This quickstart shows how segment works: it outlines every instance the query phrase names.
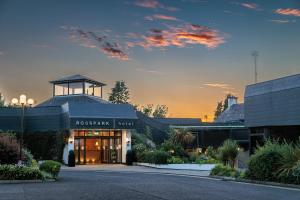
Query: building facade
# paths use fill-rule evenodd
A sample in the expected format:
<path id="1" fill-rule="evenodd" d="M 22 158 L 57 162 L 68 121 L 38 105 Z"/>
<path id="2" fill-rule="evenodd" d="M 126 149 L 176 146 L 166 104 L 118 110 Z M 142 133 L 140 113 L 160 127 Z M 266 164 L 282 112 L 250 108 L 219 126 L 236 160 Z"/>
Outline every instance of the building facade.
<path id="1" fill-rule="evenodd" d="M 19 107 L 10 107 L 0 108 L 0 130 L 19 133 L 24 129 L 24 134 L 28 133 L 56 131 L 67 131 L 69 134 L 63 152 L 63 161 L 67 164 L 69 151 L 74 150 L 76 164 L 120 163 L 126 163 L 126 152 L 131 149 L 131 133 L 135 128 L 137 117 L 133 106 L 126 104 L 113 104 L 102 99 L 102 88 L 105 84 L 80 75 L 74 75 L 50 82 L 53 86 L 53 97 L 34 107 L 29 107 L 24 110 L 24 123 L 22 128 L 22 109 Z"/>
<path id="2" fill-rule="evenodd" d="M 284 139 L 288 141 L 295 141 L 299 138 L 300 134 L 300 74 L 294 75 L 247 86 L 245 92 L 245 120 L 246 126 L 250 128 L 251 150 L 255 148 L 257 143 L 260 144 L 264 142 L 268 138 Z"/>

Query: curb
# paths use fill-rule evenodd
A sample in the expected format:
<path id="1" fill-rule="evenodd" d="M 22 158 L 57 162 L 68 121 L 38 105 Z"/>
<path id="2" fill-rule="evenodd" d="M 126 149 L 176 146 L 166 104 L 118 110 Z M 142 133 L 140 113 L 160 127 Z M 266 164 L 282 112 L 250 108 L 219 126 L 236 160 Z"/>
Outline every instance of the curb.
<path id="1" fill-rule="evenodd" d="M 204 170 L 200 169 L 202 170 L 196 169 L 183 169 L 167 168 L 159 167 L 155 164 L 139 163 L 133 163 L 133 166 L 139 166 L 151 168 L 162 170 L 167 170 L 182 171 L 188 171 L 199 172 L 203 172 L 212 171 L 210 170 Z"/>
<path id="2" fill-rule="evenodd" d="M 239 179 L 231 177 L 215 176 L 210 176 L 208 177 L 214 178 L 221 179 L 219 180 L 226 181 L 237 182 L 246 183 L 257 184 L 261 185 L 274 186 L 287 188 L 291 188 L 300 189 L 300 185 L 290 184 L 279 183 L 275 182 L 261 181 L 245 179 Z"/>
<path id="3" fill-rule="evenodd" d="M 43 183 L 50 182 L 54 182 L 57 180 L 53 179 L 49 179 L 45 180 L 0 180 L 0 184 L 16 184 L 31 183 Z"/>

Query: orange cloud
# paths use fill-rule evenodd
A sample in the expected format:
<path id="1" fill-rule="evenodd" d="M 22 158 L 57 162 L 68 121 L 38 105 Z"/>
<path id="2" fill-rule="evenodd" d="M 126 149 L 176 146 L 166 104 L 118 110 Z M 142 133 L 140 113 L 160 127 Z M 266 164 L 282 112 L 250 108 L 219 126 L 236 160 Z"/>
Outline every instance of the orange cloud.
<path id="1" fill-rule="evenodd" d="M 259 6 L 258 4 L 252 3 L 241 3 L 240 5 L 246 8 L 254 10 L 261 11 L 262 10 Z"/>
<path id="2" fill-rule="evenodd" d="M 298 9 L 286 8 L 288 9 L 278 9 L 274 12 L 281 15 L 288 15 L 293 16 L 300 17 L 300 10 Z"/>
<path id="3" fill-rule="evenodd" d="M 148 49 L 152 47 L 160 47 L 162 48 L 170 46 L 184 47 L 188 45 L 195 44 L 203 45 L 209 48 L 214 48 L 225 42 L 224 37 L 220 35 L 218 31 L 210 28 L 198 25 L 187 24 L 180 27 L 174 27 L 170 26 L 168 29 L 164 30 L 155 29 L 151 29 L 147 35 L 141 36 L 142 41 L 132 42 L 130 46 L 141 46 Z"/>
<path id="4" fill-rule="evenodd" d="M 219 83 L 205 83 L 204 85 L 206 86 L 218 88 L 223 89 L 233 89 L 229 84 Z"/>

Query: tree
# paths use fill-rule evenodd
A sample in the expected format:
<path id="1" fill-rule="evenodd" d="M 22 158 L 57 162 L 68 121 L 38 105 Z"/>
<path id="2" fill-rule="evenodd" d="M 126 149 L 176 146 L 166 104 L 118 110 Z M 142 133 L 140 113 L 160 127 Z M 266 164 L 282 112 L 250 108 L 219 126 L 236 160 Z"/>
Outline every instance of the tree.
<path id="1" fill-rule="evenodd" d="M 222 101 L 221 101 L 217 103 L 217 106 L 215 112 L 214 117 L 215 121 L 218 117 L 223 111 L 223 105 Z"/>
<path id="2" fill-rule="evenodd" d="M 117 81 L 114 87 L 115 88 L 112 88 L 109 98 L 109 101 L 116 104 L 123 104 L 128 103 L 129 97 L 129 91 L 125 83 L 125 81 Z"/>
<path id="3" fill-rule="evenodd" d="M 141 112 L 147 116 L 150 117 L 152 115 L 153 109 L 153 104 L 147 104 L 146 106 L 142 106 Z"/>
<path id="4" fill-rule="evenodd" d="M 172 129 L 171 132 L 171 136 L 170 138 L 173 144 L 179 144 L 183 146 L 183 147 L 187 145 L 192 143 L 195 139 L 195 135 L 192 134 L 189 130 L 185 129 Z"/>
<path id="5" fill-rule="evenodd" d="M 158 118 L 165 118 L 166 116 L 168 111 L 168 107 L 165 105 L 157 105 L 153 113 L 153 117 Z"/>

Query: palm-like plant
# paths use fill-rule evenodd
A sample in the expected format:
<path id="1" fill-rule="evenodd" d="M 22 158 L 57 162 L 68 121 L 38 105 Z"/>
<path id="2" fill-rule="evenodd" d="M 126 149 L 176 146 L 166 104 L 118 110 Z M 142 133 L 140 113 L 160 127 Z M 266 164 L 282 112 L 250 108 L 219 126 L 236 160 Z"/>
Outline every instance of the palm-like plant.
<path id="1" fill-rule="evenodd" d="M 229 164 L 233 169 L 235 164 L 236 158 L 238 154 L 238 146 L 236 141 L 229 139 L 227 141 L 226 139 L 221 147 L 219 147 L 220 158 L 223 162 L 225 164 Z"/>
<path id="2" fill-rule="evenodd" d="M 192 134 L 189 130 L 185 129 L 172 129 L 171 136 L 171 141 L 175 144 L 179 144 L 183 146 L 185 146 L 192 143 L 195 139 L 195 135 Z"/>

